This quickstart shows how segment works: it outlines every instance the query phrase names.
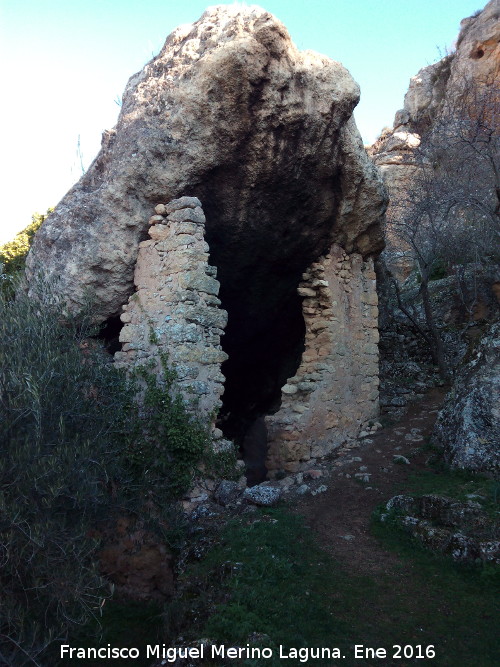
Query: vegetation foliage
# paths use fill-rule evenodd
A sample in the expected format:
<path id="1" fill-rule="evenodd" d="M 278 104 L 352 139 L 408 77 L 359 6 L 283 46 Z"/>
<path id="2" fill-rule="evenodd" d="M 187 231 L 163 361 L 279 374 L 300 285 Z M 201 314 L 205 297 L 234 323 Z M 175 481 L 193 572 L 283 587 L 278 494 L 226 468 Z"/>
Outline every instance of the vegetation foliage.
<path id="1" fill-rule="evenodd" d="M 165 353 L 159 351 L 160 373 L 157 374 L 152 366 L 144 366 L 137 369 L 135 377 L 144 388 L 141 404 L 141 419 L 135 422 L 135 433 L 130 434 L 127 456 L 141 484 L 145 483 L 154 495 L 163 489 L 163 495 L 170 499 L 178 498 L 188 490 L 204 453 L 209 449 L 210 437 L 208 429 L 204 427 L 197 418 L 188 412 L 181 395 L 174 390 L 176 372 L 168 366 L 168 359 Z"/>
<path id="2" fill-rule="evenodd" d="M 392 281 L 399 307 L 411 321 L 417 331 L 426 341 L 443 378 L 448 380 L 444 349 L 429 290 L 429 281 L 453 274 L 456 279 L 457 294 L 467 315 L 471 320 L 477 300 L 477 287 L 480 283 L 480 275 L 484 266 L 496 266 L 500 259 L 500 135 L 498 123 L 500 92 L 497 82 L 480 82 L 464 78 L 456 95 L 446 100 L 430 129 L 423 134 L 421 145 L 414 153 L 416 167 L 411 178 L 411 184 L 393 203 L 398 213 L 388 228 L 388 246 L 398 257 L 407 257 L 417 270 L 425 318 L 424 327 L 401 300 L 397 280 Z"/>
<path id="3" fill-rule="evenodd" d="M 33 214 L 31 223 L 21 231 L 15 235 L 14 239 L 0 246 L 0 267 L 1 281 L 0 285 L 3 291 L 12 294 L 11 283 L 12 279 L 24 268 L 25 260 L 32 243 L 34 236 L 44 221 L 53 210 L 50 207 L 45 214 L 41 214 L 37 213 Z"/>
<path id="4" fill-rule="evenodd" d="M 419 548 L 403 534 L 390 526 L 374 523 L 373 530 L 386 547 L 395 553 L 392 558 L 388 555 L 387 572 L 381 575 L 361 574 L 356 567 L 340 564 L 320 547 L 311 530 L 300 517 L 281 507 L 238 517 L 221 528 L 203 559 L 190 561 L 180 577 L 182 597 L 175 605 L 175 633 L 195 642 L 203 637 L 228 646 L 264 646 L 273 648 L 273 657 L 265 661 L 265 665 L 282 665 L 286 660 L 279 658 L 279 644 L 283 645 L 285 652 L 291 647 L 339 647 L 345 657 L 341 662 L 345 666 L 373 665 L 373 659 L 354 658 L 353 645 L 387 648 L 389 656 L 393 645 L 434 646 L 436 655 L 431 663 L 437 667 L 478 664 L 495 667 L 499 648 L 499 637 L 492 619 L 498 614 L 498 586 L 485 569 L 461 566 Z M 221 665 L 261 666 L 263 660 L 245 659 L 216 662 Z M 331 659 L 315 659 L 305 663 L 288 657 L 285 663 L 294 667 L 301 664 L 332 665 Z M 404 659 L 401 664 L 414 664 Z"/>
<path id="5" fill-rule="evenodd" d="M 207 429 L 188 410 L 172 386 L 173 378 L 163 357 L 165 375 L 159 378 L 144 367 L 137 374 L 146 386 L 143 407 L 137 402 L 138 378 L 128 378 L 111 363 L 111 359 L 92 336 L 96 333 L 87 314 L 71 317 L 52 295 L 50 288 L 40 282 L 31 297 L 18 289 L 15 298 L 0 293 L 0 587 L 2 591 L 2 608 L 0 616 L 0 663 L 15 666 L 35 663 L 52 641 L 60 639 L 98 615 L 104 599 L 111 594 L 111 586 L 98 575 L 97 566 L 99 528 L 120 511 L 145 517 L 165 539 L 164 518 L 173 502 L 187 489 L 196 471 L 204 447 L 208 445 Z"/>

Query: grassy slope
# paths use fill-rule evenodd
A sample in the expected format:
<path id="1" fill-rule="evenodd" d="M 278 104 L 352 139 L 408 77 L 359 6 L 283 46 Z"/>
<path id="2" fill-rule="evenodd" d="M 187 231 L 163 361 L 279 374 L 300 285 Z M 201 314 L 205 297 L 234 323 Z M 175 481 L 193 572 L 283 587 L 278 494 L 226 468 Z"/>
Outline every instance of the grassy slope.
<path id="1" fill-rule="evenodd" d="M 425 552 L 399 533 L 377 526 L 373 527 L 388 549 L 396 551 L 400 559 L 400 573 L 392 572 L 378 578 L 357 575 L 355 562 L 349 569 L 341 567 L 318 547 L 312 535 L 298 517 L 281 510 L 259 512 L 259 518 L 235 520 L 223 530 L 221 543 L 212 549 L 201 563 L 189 568 L 184 575 L 192 581 L 187 594 L 191 605 L 190 632 L 191 638 L 208 637 L 235 645 L 245 645 L 252 631 L 269 635 L 271 645 L 340 647 L 347 657 L 340 664 L 353 665 L 374 664 L 372 660 L 353 659 L 353 644 L 391 649 L 393 644 L 434 645 L 437 653 L 431 664 L 440 666 L 497 665 L 500 648 L 495 621 L 498 616 L 498 587 L 490 569 L 464 568 Z M 426 660 L 403 660 L 382 661 L 394 665 L 426 664 Z M 267 660 L 265 664 L 280 664 L 284 662 Z M 314 660 L 311 664 L 333 664 Z"/>

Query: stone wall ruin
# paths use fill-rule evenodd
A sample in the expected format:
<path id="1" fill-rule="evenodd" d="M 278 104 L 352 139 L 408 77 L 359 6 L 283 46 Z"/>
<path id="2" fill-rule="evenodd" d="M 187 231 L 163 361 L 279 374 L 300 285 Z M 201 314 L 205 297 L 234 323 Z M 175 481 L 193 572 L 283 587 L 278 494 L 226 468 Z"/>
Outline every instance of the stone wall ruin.
<path id="1" fill-rule="evenodd" d="M 356 437 L 364 424 L 378 415 L 378 303 L 373 259 L 364 260 L 358 253 L 348 255 L 335 243 L 328 254 L 311 265 L 304 275 L 297 291 L 303 299 L 303 313 L 306 326 L 305 349 L 297 373 L 282 387 L 282 399 L 279 411 L 267 417 L 269 445 L 267 468 L 271 473 L 278 471 L 296 472 L 302 462 L 327 455 L 350 438 Z"/>
<path id="2" fill-rule="evenodd" d="M 158 368 L 159 353 L 166 353 L 169 364 L 176 374 L 176 385 L 187 403 L 194 403 L 194 408 L 207 418 L 220 410 L 224 378 L 220 371 L 220 364 L 228 358 L 221 348 L 220 339 L 227 321 L 227 313 L 220 307 L 221 303 L 218 297 L 219 283 L 216 279 L 217 268 L 209 265 L 208 245 L 204 239 L 205 216 L 199 200 L 192 197 L 183 197 L 164 204 L 158 204 L 150 220 L 149 239 L 140 243 L 134 277 L 135 291 L 124 306 L 120 319 L 124 324 L 120 334 L 121 350 L 115 354 L 115 362 L 119 367 L 130 368 L 152 362 Z"/>
<path id="3" fill-rule="evenodd" d="M 249 467 L 261 466 L 260 476 L 273 476 L 278 472 L 296 472 L 302 463 L 326 455 L 357 434 L 363 425 L 378 415 L 378 312 L 375 273 L 372 259 L 363 260 L 359 253 L 348 254 L 336 243 L 327 254 L 314 262 L 303 274 L 296 293 L 302 300 L 302 315 L 304 322 L 304 344 L 298 368 L 282 388 L 277 410 L 265 417 L 264 428 L 261 415 L 254 420 L 268 443 L 257 452 L 252 437 L 239 439 Z M 164 352 L 177 375 L 176 386 L 194 409 L 211 418 L 221 410 L 224 378 L 221 368 L 229 356 L 222 350 L 221 341 L 228 316 L 218 297 L 220 284 L 216 279 L 217 268 L 209 265 L 209 247 L 205 240 L 205 216 L 198 198 L 186 196 L 158 206 L 150 220 L 149 239 L 140 243 L 134 277 L 135 291 L 124 306 L 120 319 L 124 324 L 120 334 L 121 350 L 115 354 L 115 364 L 125 368 L 158 362 L 159 352 Z M 252 426 L 243 430 L 245 434 L 257 431 Z"/>

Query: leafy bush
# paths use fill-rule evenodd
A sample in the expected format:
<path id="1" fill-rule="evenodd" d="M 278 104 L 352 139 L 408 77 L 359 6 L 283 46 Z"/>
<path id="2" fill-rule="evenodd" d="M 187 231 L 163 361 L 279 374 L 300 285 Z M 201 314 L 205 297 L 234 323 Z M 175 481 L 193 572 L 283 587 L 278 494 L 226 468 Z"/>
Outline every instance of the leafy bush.
<path id="1" fill-rule="evenodd" d="M 12 279 L 24 269 L 25 261 L 35 235 L 38 230 L 44 221 L 53 210 L 50 207 L 45 214 L 41 214 L 37 213 L 33 214 L 31 223 L 21 231 L 15 235 L 14 239 L 0 246 L 0 288 L 3 293 L 12 296 Z"/>
<path id="2" fill-rule="evenodd" d="M 171 502 L 188 488 L 209 437 L 203 425 L 190 414 L 172 387 L 174 376 L 163 357 L 164 373 L 158 378 L 147 368 L 140 369 L 135 380 L 116 369 L 107 354 L 91 336 L 95 334 L 88 316 L 70 317 L 51 295 L 49 287 L 39 284 L 35 301 L 18 289 L 15 296 L 0 294 L 0 588 L 3 597 L 0 615 L 0 663 L 15 667 L 33 663 L 55 639 L 63 639 L 98 614 L 104 599 L 111 594 L 111 588 L 99 575 L 96 564 L 101 526 L 109 524 L 115 512 L 138 514 L 165 539 L 165 516 L 171 515 Z M 137 401 L 138 379 L 146 386 L 142 408 Z"/>
<path id="3" fill-rule="evenodd" d="M 129 439 L 127 457 L 138 480 L 145 481 L 148 488 L 158 496 L 161 492 L 169 499 L 178 498 L 189 489 L 204 453 L 209 450 L 210 436 L 207 428 L 202 422 L 189 412 L 181 396 L 174 388 L 176 374 L 168 365 L 168 359 L 165 353 L 159 352 L 160 373 L 156 374 L 151 366 L 144 366 L 137 369 L 135 373 L 136 384 L 144 386 L 143 397 L 141 401 L 141 420 L 136 422 L 138 427 Z"/>
<path id="4" fill-rule="evenodd" d="M 65 327 L 61 324 L 62 310 L 44 291 L 37 304 L 21 293 L 13 301 L 0 294 L 0 521 L 2 611 L 0 618 L 0 661 L 12 665 L 28 664 L 54 638 L 65 634 L 68 627 L 83 622 L 98 610 L 102 599 L 111 593 L 109 587 L 98 575 L 94 560 L 97 544 L 88 531 L 110 512 L 109 482 L 119 477 L 118 458 L 120 430 L 120 415 L 124 414 L 130 397 L 123 378 L 112 366 L 101 351 L 88 346 L 86 339 L 90 332 L 88 323 L 66 317 Z"/>

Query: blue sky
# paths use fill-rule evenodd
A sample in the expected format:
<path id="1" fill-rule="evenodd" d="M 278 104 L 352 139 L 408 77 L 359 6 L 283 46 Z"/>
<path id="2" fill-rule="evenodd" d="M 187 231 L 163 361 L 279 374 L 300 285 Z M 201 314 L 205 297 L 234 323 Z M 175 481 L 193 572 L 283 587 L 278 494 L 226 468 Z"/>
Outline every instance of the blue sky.
<path id="1" fill-rule="evenodd" d="M 211 2 L 191 0 L 0 0 L 0 71 L 3 90 L 0 120 L 2 136 L 0 244 L 30 222 L 31 214 L 56 204 L 81 174 L 78 138 L 85 167 L 89 164 L 99 149 L 101 132 L 115 124 L 119 108 L 115 101 L 122 95 L 127 79 L 159 51 L 167 36 L 177 25 L 196 21 Z M 383 127 L 392 124 L 395 111 L 401 107 L 410 78 L 422 67 L 436 61 L 440 50 L 451 49 L 458 33 L 460 20 L 486 4 L 478 0 L 262 0 L 261 5 L 284 22 L 299 49 L 313 49 L 343 63 L 361 86 L 361 100 L 355 115 L 365 143 L 371 143 Z"/>

